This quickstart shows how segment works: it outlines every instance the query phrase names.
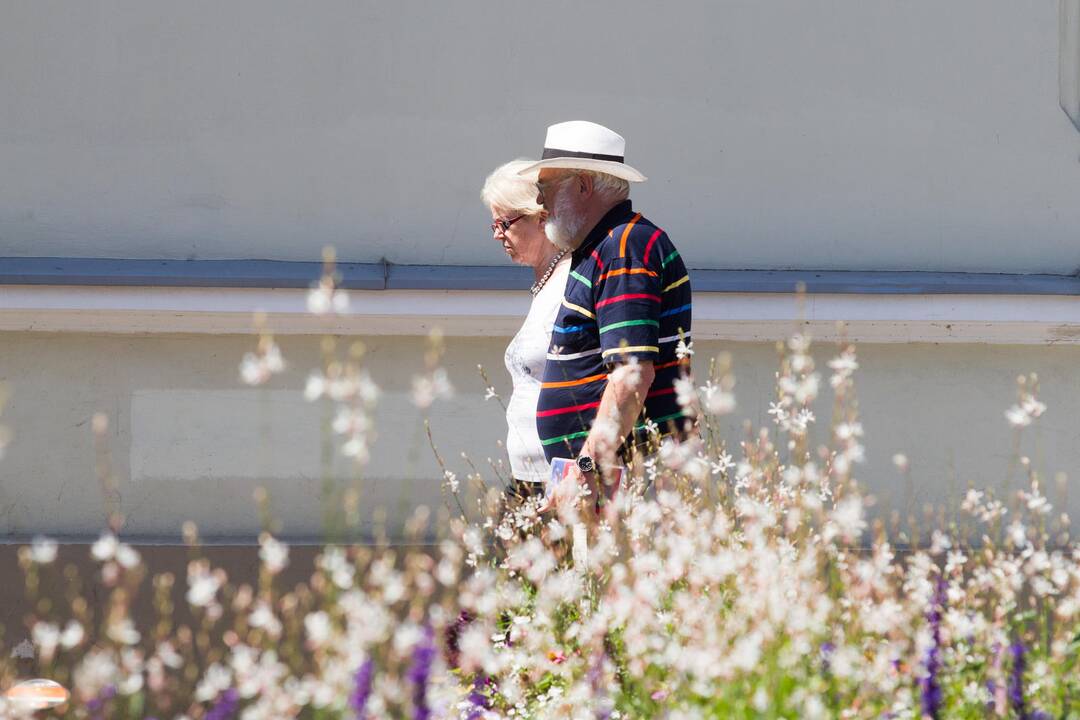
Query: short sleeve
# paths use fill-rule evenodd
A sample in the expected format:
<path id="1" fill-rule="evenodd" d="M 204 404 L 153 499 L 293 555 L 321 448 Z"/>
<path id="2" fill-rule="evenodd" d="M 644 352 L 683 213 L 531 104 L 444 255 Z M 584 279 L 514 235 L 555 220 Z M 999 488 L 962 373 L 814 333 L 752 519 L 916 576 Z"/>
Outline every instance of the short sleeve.
<path id="1" fill-rule="evenodd" d="M 638 222 L 640 215 L 628 223 L 616 227 L 598 248 L 597 280 L 594 284 L 595 307 L 603 360 L 609 365 L 623 362 L 631 357 L 654 362 L 659 354 L 659 336 L 662 288 L 661 263 L 656 245 L 663 232 L 648 224 Z"/>

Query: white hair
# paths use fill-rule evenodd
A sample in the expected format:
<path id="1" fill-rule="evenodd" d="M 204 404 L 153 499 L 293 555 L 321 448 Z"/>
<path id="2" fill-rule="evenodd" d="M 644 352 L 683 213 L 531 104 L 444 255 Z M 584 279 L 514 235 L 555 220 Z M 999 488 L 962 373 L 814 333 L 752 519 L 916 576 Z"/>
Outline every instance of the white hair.
<path id="1" fill-rule="evenodd" d="M 518 173 L 536 161 L 525 159 L 516 159 L 498 167 L 487 177 L 481 192 L 481 198 L 489 209 L 497 208 L 503 211 L 523 213 L 531 216 L 540 214 L 544 208 L 536 203 L 537 191 L 535 174 L 531 176 L 523 176 Z"/>
<path id="2" fill-rule="evenodd" d="M 630 188 L 630 184 L 627 180 L 605 173 L 597 171 L 581 171 L 593 178 L 594 191 L 606 198 L 612 201 L 621 201 L 629 198 Z"/>

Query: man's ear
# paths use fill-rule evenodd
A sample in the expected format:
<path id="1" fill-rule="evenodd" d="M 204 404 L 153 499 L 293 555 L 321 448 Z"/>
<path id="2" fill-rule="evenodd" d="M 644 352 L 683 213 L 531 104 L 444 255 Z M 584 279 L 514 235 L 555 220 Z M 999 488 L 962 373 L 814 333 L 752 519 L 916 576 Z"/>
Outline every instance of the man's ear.
<path id="1" fill-rule="evenodd" d="M 594 180 L 593 176 L 586 174 L 578 174 L 577 178 L 580 194 L 587 198 L 591 197 L 594 187 Z"/>

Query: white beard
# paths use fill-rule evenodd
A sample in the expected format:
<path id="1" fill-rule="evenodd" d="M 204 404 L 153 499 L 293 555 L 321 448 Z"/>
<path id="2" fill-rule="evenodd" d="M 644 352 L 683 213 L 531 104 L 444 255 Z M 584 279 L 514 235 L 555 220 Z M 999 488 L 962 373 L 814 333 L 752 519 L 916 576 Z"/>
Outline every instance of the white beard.
<path id="1" fill-rule="evenodd" d="M 568 251 L 576 249 L 582 239 L 579 235 L 584 228 L 585 217 L 574 208 L 568 193 L 562 192 L 555 198 L 553 212 L 545 221 L 544 232 L 549 241 L 559 249 Z"/>

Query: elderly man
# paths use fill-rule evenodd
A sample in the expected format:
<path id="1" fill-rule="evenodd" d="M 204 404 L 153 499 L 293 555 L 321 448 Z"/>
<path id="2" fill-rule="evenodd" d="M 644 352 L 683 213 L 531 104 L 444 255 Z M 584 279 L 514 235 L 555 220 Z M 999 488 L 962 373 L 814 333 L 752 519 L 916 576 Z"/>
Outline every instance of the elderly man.
<path id="1" fill-rule="evenodd" d="M 680 340 L 690 343 L 691 291 L 687 269 L 666 233 L 631 207 L 628 183 L 645 181 L 645 176 L 624 162 L 625 141 L 619 134 L 592 122 L 570 121 L 548 127 L 542 161 L 520 171 L 524 174 L 538 172 L 538 201 L 548 213 L 544 232 L 555 245 L 573 251 L 569 277 L 555 323 L 537 407 L 537 428 L 547 458 L 575 458 L 578 472 L 571 475 L 593 487 L 636 446 L 646 446 L 650 427 L 662 433 L 682 432 L 687 421 L 676 399 L 674 382 L 688 365 L 675 353 Z M 558 492 L 550 504 L 561 501 Z"/>

